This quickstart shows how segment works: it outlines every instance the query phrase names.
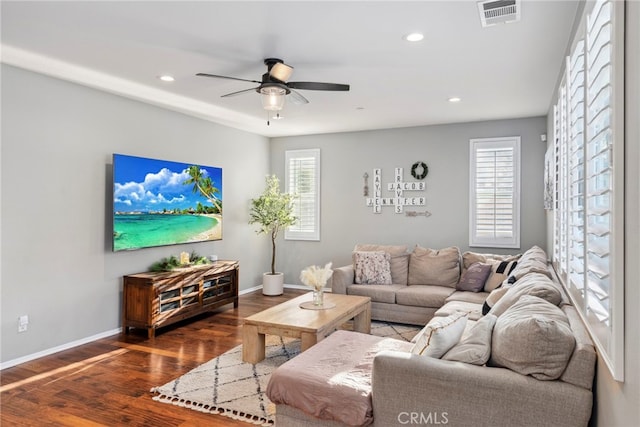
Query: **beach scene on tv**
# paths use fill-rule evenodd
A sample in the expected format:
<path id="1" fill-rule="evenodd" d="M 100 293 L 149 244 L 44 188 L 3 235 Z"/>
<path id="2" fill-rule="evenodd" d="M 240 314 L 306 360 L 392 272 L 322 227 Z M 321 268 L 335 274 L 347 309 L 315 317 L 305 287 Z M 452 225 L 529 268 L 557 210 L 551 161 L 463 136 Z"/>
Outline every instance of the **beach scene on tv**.
<path id="1" fill-rule="evenodd" d="M 147 247 L 216 240 L 222 239 L 222 168 L 114 154 L 113 161 L 114 190 L 113 247 L 114 251 L 138 249 Z"/>

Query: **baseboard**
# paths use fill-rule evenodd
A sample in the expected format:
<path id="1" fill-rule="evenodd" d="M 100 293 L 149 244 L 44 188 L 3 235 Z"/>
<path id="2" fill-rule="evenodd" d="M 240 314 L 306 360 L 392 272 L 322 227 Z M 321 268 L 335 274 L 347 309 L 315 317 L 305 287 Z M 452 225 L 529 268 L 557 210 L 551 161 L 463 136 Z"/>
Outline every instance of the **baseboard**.
<path id="1" fill-rule="evenodd" d="M 284 284 L 283 287 L 289 289 L 310 290 L 308 291 L 312 290 L 308 287 L 303 285 L 291 284 Z"/>
<path id="2" fill-rule="evenodd" d="M 290 284 L 284 284 L 283 287 L 289 289 L 294 289 L 305 290 L 310 292 L 313 290 L 309 287 L 304 285 Z M 324 292 L 326 293 L 330 293 L 333 291 L 329 288 L 324 288 Z"/>
<path id="3" fill-rule="evenodd" d="M 55 353 L 73 348 L 82 345 L 101 339 L 121 333 L 122 329 L 120 327 L 112 330 L 107 331 L 78 340 L 63 344 L 52 348 L 4 362 L 0 363 L 0 370 L 2 370 L 43 357 L 51 355 Z"/>
<path id="4" fill-rule="evenodd" d="M 305 290 L 310 292 L 312 289 L 309 287 L 304 285 L 292 284 L 283 284 L 283 288 L 290 289 Z M 254 287 L 238 292 L 241 295 L 252 292 L 262 289 L 262 285 L 259 285 Z M 332 292 L 331 288 L 326 288 L 325 287 L 324 292 Z"/>
<path id="5" fill-rule="evenodd" d="M 250 293 L 262 289 L 262 285 L 258 285 L 247 289 L 241 290 L 239 290 L 239 295 L 242 295 Z"/>

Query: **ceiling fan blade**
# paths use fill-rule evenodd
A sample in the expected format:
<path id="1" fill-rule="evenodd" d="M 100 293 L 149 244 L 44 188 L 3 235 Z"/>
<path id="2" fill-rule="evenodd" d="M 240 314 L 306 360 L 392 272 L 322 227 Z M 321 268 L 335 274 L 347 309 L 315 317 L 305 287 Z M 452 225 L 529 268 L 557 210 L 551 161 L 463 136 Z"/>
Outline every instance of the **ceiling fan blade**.
<path id="1" fill-rule="evenodd" d="M 294 90 L 291 90 L 289 94 L 291 102 L 297 105 L 301 105 L 309 103 L 309 101 L 302 95 L 298 92 Z"/>
<path id="2" fill-rule="evenodd" d="M 285 85 L 291 89 L 309 90 L 332 91 L 349 91 L 351 85 L 343 84 L 328 83 L 314 82 L 290 82 Z"/>
<path id="3" fill-rule="evenodd" d="M 260 82 L 260 81 L 244 79 L 226 76 L 216 75 L 204 73 L 199 73 L 195 76 L 200 76 L 216 78 L 220 78 L 234 80 L 246 82 L 257 83 L 259 84 L 263 82 Z"/>
<path id="4" fill-rule="evenodd" d="M 234 92 L 223 95 L 220 97 L 231 97 L 245 93 L 253 91 L 257 91 L 255 90 L 259 88 L 257 87 L 253 88 L 252 88 Z"/>

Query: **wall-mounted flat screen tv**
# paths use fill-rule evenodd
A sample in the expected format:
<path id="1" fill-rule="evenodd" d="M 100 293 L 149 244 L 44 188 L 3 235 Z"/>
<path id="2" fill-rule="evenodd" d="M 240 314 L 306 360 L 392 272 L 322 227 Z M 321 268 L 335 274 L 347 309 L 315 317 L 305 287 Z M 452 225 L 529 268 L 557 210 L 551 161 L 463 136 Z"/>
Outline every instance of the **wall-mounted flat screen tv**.
<path id="1" fill-rule="evenodd" d="M 119 154 L 113 154 L 113 250 L 118 251 L 187 243 L 218 240 L 222 240 L 222 168 L 204 166 L 193 163 L 182 163 L 145 158 Z"/>

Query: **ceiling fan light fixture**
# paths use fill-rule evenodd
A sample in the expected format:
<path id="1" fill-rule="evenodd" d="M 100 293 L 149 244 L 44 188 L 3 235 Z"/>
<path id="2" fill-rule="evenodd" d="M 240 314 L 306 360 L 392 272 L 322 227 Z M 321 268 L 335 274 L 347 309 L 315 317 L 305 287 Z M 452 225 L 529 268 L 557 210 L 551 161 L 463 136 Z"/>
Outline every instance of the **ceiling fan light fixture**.
<path id="1" fill-rule="evenodd" d="M 270 76 L 274 78 L 283 82 L 287 81 L 291 76 L 293 71 L 293 67 L 292 67 L 280 62 L 273 65 L 269 71 Z"/>
<path id="2" fill-rule="evenodd" d="M 262 104 L 264 109 L 270 111 L 279 111 L 283 108 L 287 91 L 283 87 L 272 85 L 274 86 L 263 86 L 260 90 Z"/>

